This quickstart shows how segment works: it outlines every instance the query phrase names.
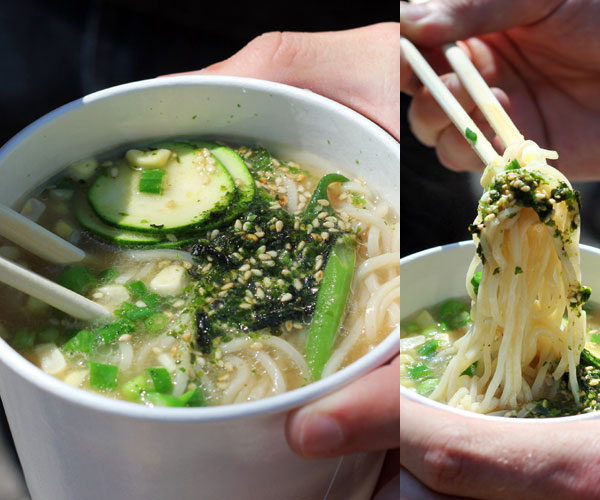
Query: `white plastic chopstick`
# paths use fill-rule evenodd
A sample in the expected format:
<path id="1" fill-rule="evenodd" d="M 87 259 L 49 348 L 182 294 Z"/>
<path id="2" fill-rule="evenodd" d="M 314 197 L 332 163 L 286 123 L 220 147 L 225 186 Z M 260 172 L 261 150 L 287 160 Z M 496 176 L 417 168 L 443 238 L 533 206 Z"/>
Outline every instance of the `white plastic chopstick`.
<path id="1" fill-rule="evenodd" d="M 84 251 L 66 241 L 22 215 L 4 205 L 0 204 L 0 234 L 6 238 L 44 259 L 54 263 L 64 264 L 80 261 L 84 259 L 86 255 Z"/>
<path id="2" fill-rule="evenodd" d="M 469 143 L 485 165 L 486 165 L 499 158 L 498 154 L 475 123 L 434 71 L 414 45 L 407 39 L 402 36 L 400 42 L 404 55 L 418 77 L 431 93 L 442 108 L 458 129 Z M 471 140 L 467 139 L 467 129 L 476 134 L 476 140 Z"/>
<path id="3" fill-rule="evenodd" d="M 0 281 L 42 301 L 60 310 L 73 317 L 84 320 L 94 320 L 111 317 L 111 313 L 98 304 L 72 291 L 15 264 L 7 259 L 0 257 Z"/>

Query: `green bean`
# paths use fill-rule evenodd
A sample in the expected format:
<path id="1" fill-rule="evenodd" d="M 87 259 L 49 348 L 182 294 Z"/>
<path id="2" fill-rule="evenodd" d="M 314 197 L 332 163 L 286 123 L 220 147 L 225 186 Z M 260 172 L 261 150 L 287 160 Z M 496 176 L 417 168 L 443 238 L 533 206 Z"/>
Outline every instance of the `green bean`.
<path id="1" fill-rule="evenodd" d="M 347 182 L 350 180 L 341 174 L 331 173 L 323 176 L 319 181 L 311 199 L 304 210 L 304 217 L 311 220 L 318 215 L 319 211 L 326 211 L 331 215 L 335 214 L 331 204 L 324 206 L 319 205 L 319 200 L 329 201 L 327 190 L 330 184 L 336 182 Z"/>
<path id="2" fill-rule="evenodd" d="M 353 245 L 347 240 L 342 240 L 335 243 L 330 253 L 324 272 L 317 298 L 314 315 L 310 327 L 306 350 L 307 361 L 312 374 L 315 380 L 320 379 L 324 367 L 330 356 L 345 309 L 347 299 L 351 285 L 355 260 L 355 253 Z"/>

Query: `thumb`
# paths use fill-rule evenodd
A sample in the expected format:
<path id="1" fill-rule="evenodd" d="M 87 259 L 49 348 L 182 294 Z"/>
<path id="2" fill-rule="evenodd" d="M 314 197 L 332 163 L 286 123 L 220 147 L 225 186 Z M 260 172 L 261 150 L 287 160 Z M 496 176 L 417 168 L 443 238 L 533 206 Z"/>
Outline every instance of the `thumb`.
<path id="1" fill-rule="evenodd" d="M 548 16 L 562 4 L 565 0 L 529 0 L 525 2 L 521 0 L 429 0 L 424 2 L 412 3 L 401 2 L 400 14 L 402 34 L 416 43 L 425 46 L 434 46 L 479 35 L 507 30 L 512 28 L 537 22 Z"/>

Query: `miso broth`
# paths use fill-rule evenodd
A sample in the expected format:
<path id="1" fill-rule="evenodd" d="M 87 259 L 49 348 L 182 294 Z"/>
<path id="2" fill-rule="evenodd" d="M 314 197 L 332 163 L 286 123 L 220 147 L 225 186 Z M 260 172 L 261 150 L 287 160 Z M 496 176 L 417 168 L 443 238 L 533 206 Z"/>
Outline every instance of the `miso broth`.
<path id="1" fill-rule="evenodd" d="M 111 397 L 154 406 L 198 406 L 251 401 L 295 389 L 334 372 L 366 353 L 399 324 L 399 233 L 397 217 L 387 202 L 378 198 L 363 181 L 277 157 L 262 147 L 231 146 L 187 140 L 139 145 L 98 158 L 88 158 L 72 166 L 31 195 L 20 208 L 23 213 L 86 251 L 87 257 L 82 263 L 64 266 L 51 265 L 4 241 L 0 245 L 0 254 L 99 303 L 115 315 L 109 322 L 85 324 L 7 287 L 0 287 L 0 334 L 29 361 L 68 384 Z M 330 277 L 334 267 L 345 276 L 347 283 Z M 344 305 L 344 286 L 350 291 Z M 339 326 L 329 318 L 339 316 Z"/>

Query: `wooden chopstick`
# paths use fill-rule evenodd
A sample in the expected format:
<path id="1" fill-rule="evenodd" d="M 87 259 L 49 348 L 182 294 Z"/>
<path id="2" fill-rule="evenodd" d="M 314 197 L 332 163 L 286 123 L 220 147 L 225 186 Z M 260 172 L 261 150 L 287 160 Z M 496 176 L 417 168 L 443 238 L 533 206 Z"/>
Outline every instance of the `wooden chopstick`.
<path id="1" fill-rule="evenodd" d="M 0 204 L 0 234 L 6 238 L 44 259 L 54 263 L 63 264 L 77 262 L 83 260 L 86 255 L 84 251 L 61 238 L 17 212 L 4 205 Z"/>
<path id="2" fill-rule="evenodd" d="M 469 94 L 503 143 L 505 148 L 511 144 L 524 141 L 524 137 L 517 128 L 479 72 L 465 53 L 456 43 L 451 43 L 446 45 L 442 48 L 446 58 Z"/>
<path id="3" fill-rule="evenodd" d="M 73 317 L 88 321 L 112 317 L 111 313 L 100 305 L 82 296 L 12 262 L 0 256 L 0 281 L 42 301 L 60 310 Z"/>
<path id="4" fill-rule="evenodd" d="M 454 124 L 463 135 L 485 165 L 501 158 L 475 123 L 434 71 L 414 45 L 407 39 L 401 36 L 400 42 L 404 55 L 417 76 L 433 96 Z M 469 134 L 469 130 L 474 134 Z"/>

